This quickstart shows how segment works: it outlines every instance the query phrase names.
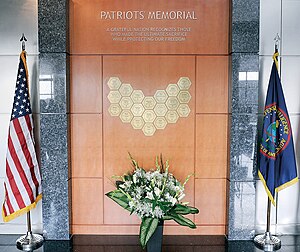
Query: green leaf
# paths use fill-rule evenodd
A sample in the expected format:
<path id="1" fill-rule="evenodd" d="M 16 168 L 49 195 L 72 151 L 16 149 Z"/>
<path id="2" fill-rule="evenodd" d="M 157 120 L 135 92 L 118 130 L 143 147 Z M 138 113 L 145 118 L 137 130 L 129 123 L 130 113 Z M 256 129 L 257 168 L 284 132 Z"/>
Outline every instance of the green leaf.
<path id="1" fill-rule="evenodd" d="M 106 193 L 107 198 L 108 197 L 114 201 L 122 207 L 127 210 L 130 211 L 129 202 L 129 200 L 125 194 L 118 190 L 116 190 Z"/>
<path id="2" fill-rule="evenodd" d="M 190 213 L 193 214 L 198 214 L 199 212 L 200 211 L 196 208 L 194 207 L 186 206 L 190 209 Z"/>
<path id="3" fill-rule="evenodd" d="M 119 189 L 120 189 L 120 185 L 123 185 L 124 183 L 124 181 L 117 180 L 115 183 L 116 184 L 116 188 Z"/>
<path id="4" fill-rule="evenodd" d="M 173 220 L 179 224 L 183 226 L 186 226 L 190 228 L 195 229 L 196 227 L 195 223 L 189 219 L 182 216 L 183 215 L 178 214 L 174 213 L 176 214 L 171 213 L 173 214 L 170 214 L 170 218 L 171 216 Z"/>
<path id="5" fill-rule="evenodd" d="M 132 179 L 130 175 L 126 175 L 126 174 L 122 177 L 124 177 L 124 181 L 132 181 Z"/>
<path id="6" fill-rule="evenodd" d="M 173 218 L 173 217 L 169 215 L 165 215 L 163 218 L 163 220 L 172 220 Z"/>
<path id="7" fill-rule="evenodd" d="M 169 212 L 172 207 L 172 204 L 169 202 L 162 202 L 158 201 L 157 203 L 160 208 L 161 208 L 164 213 L 165 213 Z"/>
<path id="8" fill-rule="evenodd" d="M 156 202 L 155 199 L 152 203 L 152 210 L 153 212 L 156 206 Z"/>
<path id="9" fill-rule="evenodd" d="M 196 208 L 188 206 L 185 206 L 181 204 L 177 204 L 176 203 L 175 208 L 172 209 L 171 212 L 178 214 L 184 215 L 189 214 L 195 214 L 199 213 L 199 210 Z"/>
<path id="10" fill-rule="evenodd" d="M 156 218 L 152 218 L 148 217 L 149 218 L 143 218 L 142 221 L 140 228 L 140 242 L 143 249 L 145 248 L 147 243 L 155 231 L 158 225 L 159 221 L 160 220 Z"/>

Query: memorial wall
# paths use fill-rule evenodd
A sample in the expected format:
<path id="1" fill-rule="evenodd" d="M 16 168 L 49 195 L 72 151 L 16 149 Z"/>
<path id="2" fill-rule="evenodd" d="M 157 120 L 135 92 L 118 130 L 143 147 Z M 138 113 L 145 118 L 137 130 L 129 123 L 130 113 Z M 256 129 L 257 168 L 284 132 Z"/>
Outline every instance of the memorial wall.
<path id="1" fill-rule="evenodd" d="M 146 170 L 155 166 L 155 155 L 161 155 L 170 162 L 170 171 L 183 182 L 189 174 L 194 174 L 186 186 L 186 201 L 200 209 L 200 214 L 191 217 L 199 227 L 194 230 L 179 226 L 173 222 L 166 222 L 164 234 L 225 234 L 227 229 L 228 179 L 229 127 L 229 40 L 229 0 L 190 1 L 137 1 L 71 0 L 70 5 L 70 52 L 71 56 L 70 73 L 70 99 L 71 165 L 72 203 L 71 234 L 138 234 L 140 220 L 126 212 L 114 202 L 103 195 L 114 188 L 112 175 L 121 175 L 131 169 L 128 151 Z"/>

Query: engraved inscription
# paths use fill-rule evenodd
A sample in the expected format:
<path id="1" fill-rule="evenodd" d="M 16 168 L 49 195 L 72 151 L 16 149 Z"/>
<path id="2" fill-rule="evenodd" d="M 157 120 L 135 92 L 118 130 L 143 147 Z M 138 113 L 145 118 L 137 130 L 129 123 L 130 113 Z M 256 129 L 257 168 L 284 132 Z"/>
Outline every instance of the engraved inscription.
<path id="1" fill-rule="evenodd" d="M 145 123 L 142 117 L 134 117 L 131 122 L 132 127 L 135 129 L 142 129 Z"/>
<path id="2" fill-rule="evenodd" d="M 156 129 L 153 123 L 146 123 L 143 128 L 143 130 L 142 128 L 143 132 L 146 136 L 150 136 L 154 135 L 155 131 L 156 131 Z"/>
<path id="3" fill-rule="evenodd" d="M 157 90 L 154 96 L 155 100 L 159 103 L 165 103 L 168 97 L 168 96 L 165 90 Z"/>
<path id="4" fill-rule="evenodd" d="M 120 101 L 121 108 L 124 109 L 130 109 L 133 104 L 133 103 L 130 97 L 122 97 Z"/>
<path id="5" fill-rule="evenodd" d="M 131 109 L 132 112 L 134 116 L 142 116 L 143 113 L 145 109 L 144 108 L 142 104 L 133 104 L 132 108 Z"/>
<path id="6" fill-rule="evenodd" d="M 187 117 L 189 115 L 190 111 L 190 109 L 188 105 L 186 104 L 180 104 L 177 110 L 178 113 L 180 117 Z"/>
<path id="7" fill-rule="evenodd" d="M 131 97 L 134 103 L 140 103 L 142 102 L 144 98 L 144 94 L 143 93 L 141 90 L 134 90 L 132 94 L 131 93 Z"/>
<path id="8" fill-rule="evenodd" d="M 158 116 L 165 116 L 166 112 L 167 114 L 168 109 L 165 104 L 157 104 L 154 109 L 155 114 Z"/>
<path id="9" fill-rule="evenodd" d="M 108 85 L 111 90 L 116 90 L 120 87 L 121 83 L 120 79 L 117 77 L 111 77 L 108 82 Z"/>
<path id="10" fill-rule="evenodd" d="M 166 105 L 168 108 L 168 109 L 172 110 L 176 110 L 178 108 L 179 104 L 179 102 L 177 98 L 175 97 L 169 97 L 166 103 Z"/>
<path id="11" fill-rule="evenodd" d="M 191 84 L 191 82 L 189 78 L 187 77 L 181 77 L 178 82 L 178 85 L 181 90 L 188 90 L 190 88 Z"/>
<path id="12" fill-rule="evenodd" d="M 168 111 L 166 115 L 167 122 L 170 123 L 176 123 L 179 117 L 176 111 Z"/>
<path id="13" fill-rule="evenodd" d="M 122 96 L 130 96 L 133 90 L 132 86 L 129 84 L 122 84 L 119 90 Z"/>
<path id="14" fill-rule="evenodd" d="M 153 110 L 144 110 L 146 111 L 142 114 L 144 115 L 142 116 L 145 122 L 153 122 L 156 116 Z"/>
<path id="15" fill-rule="evenodd" d="M 169 96 L 177 96 L 177 95 L 179 92 L 179 88 L 177 84 L 169 84 L 166 90 Z"/>
<path id="16" fill-rule="evenodd" d="M 155 106 L 156 102 L 154 98 L 152 97 L 146 96 L 148 97 L 145 97 L 143 101 L 143 106 L 144 104 L 145 109 L 153 109 Z"/>
<path id="17" fill-rule="evenodd" d="M 113 116 L 119 116 L 122 110 L 120 106 L 118 105 L 120 104 L 111 104 L 108 110 L 109 110 L 110 115 Z"/>
<path id="18" fill-rule="evenodd" d="M 120 115 L 120 117 L 122 121 L 122 122 L 127 123 L 131 122 L 131 121 L 133 117 L 132 113 L 128 110 L 123 110 Z"/>
<path id="19" fill-rule="evenodd" d="M 166 127 L 167 123 L 166 119 L 163 117 L 157 117 L 154 122 L 155 127 L 158 129 L 164 129 Z"/>
<path id="20" fill-rule="evenodd" d="M 182 103 L 188 103 L 190 101 L 191 97 L 190 93 L 187 91 L 180 91 L 178 95 L 179 102 Z"/>
<path id="21" fill-rule="evenodd" d="M 121 93 L 120 95 L 119 91 L 110 91 L 108 95 L 108 98 L 111 103 L 118 103 L 121 99 Z"/>

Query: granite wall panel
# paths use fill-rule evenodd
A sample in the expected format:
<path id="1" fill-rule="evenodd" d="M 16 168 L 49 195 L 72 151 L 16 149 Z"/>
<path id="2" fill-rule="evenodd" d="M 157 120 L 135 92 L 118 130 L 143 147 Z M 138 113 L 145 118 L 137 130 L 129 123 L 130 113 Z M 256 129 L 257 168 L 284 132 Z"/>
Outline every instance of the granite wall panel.
<path id="1" fill-rule="evenodd" d="M 40 70 L 39 81 L 40 87 L 41 133 L 41 165 L 43 181 L 43 218 L 45 238 L 51 240 L 65 240 L 69 239 L 69 218 L 71 183 L 69 183 L 70 160 L 69 155 L 69 124 L 68 120 L 69 104 L 69 65 L 68 46 L 69 42 L 68 37 L 68 11 L 69 1 L 47 0 L 39 0 L 38 5 L 38 29 L 40 60 Z"/>
<path id="2" fill-rule="evenodd" d="M 231 109 L 232 113 L 230 119 L 230 185 L 228 217 L 228 240 L 247 240 L 253 238 L 255 230 L 255 193 L 256 165 L 256 156 L 258 97 L 259 63 L 258 53 L 259 47 L 259 14 L 260 0 L 245 1 L 239 0 L 232 0 L 232 23 L 231 56 L 232 60 L 231 81 L 232 90 L 231 95 Z"/>

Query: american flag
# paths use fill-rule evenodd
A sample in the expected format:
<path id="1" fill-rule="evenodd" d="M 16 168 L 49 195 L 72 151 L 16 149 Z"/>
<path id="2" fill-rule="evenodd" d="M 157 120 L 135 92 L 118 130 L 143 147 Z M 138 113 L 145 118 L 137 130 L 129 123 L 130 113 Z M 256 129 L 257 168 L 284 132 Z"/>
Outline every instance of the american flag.
<path id="1" fill-rule="evenodd" d="M 41 179 L 38 162 L 36 156 L 34 145 L 33 129 L 32 112 L 30 104 L 28 86 L 28 74 L 26 62 L 26 51 L 21 51 L 15 91 L 13 107 L 10 121 L 8 139 L 8 146 L 6 158 L 6 175 L 4 184 L 5 196 L 3 207 L 3 220 L 6 222 L 11 220 L 31 210 L 42 197 L 41 190 Z"/>

